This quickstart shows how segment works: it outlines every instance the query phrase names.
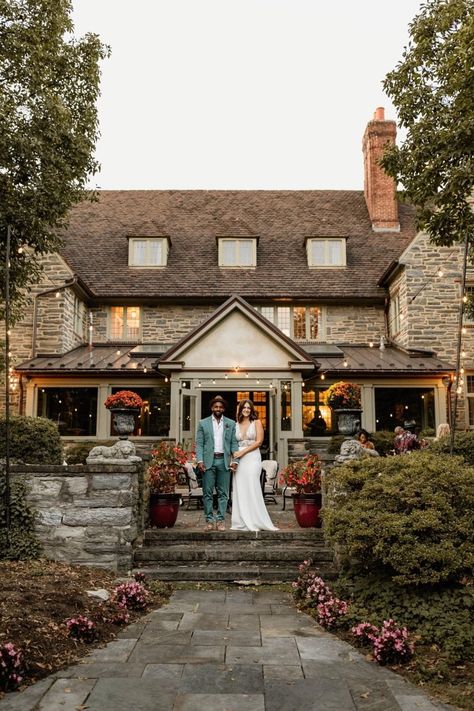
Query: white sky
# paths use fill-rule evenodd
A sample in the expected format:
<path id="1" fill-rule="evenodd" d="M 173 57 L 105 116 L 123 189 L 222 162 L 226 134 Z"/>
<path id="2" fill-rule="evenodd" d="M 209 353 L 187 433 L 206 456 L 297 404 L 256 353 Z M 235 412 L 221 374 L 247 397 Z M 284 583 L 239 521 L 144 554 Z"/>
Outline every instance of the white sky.
<path id="1" fill-rule="evenodd" d="M 387 119 L 397 117 L 380 84 L 387 72 L 395 67 L 408 40 L 408 24 L 418 12 L 422 0 L 210 0 L 73 0 L 76 36 L 93 30 L 112 48 L 112 57 L 103 63 L 102 94 L 99 104 L 101 135 L 96 154 L 103 168 L 90 184 L 106 189 L 259 189 L 362 189 L 363 179 L 361 140 L 365 126 L 377 106 L 385 106 Z"/>

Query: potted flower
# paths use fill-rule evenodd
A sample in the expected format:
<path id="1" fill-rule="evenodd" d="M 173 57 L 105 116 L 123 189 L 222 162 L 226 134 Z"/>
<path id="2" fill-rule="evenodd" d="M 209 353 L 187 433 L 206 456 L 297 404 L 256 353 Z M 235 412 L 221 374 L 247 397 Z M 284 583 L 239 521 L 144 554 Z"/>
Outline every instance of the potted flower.
<path id="1" fill-rule="evenodd" d="M 286 487 L 296 490 L 292 495 L 294 506 L 295 515 L 298 523 L 301 527 L 317 527 L 320 523 L 321 495 L 321 463 L 317 455 L 308 455 L 301 459 L 290 463 L 282 470 L 281 475 Z"/>
<path id="2" fill-rule="evenodd" d="M 119 439 L 127 439 L 130 434 L 132 434 L 135 428 L 135 416 L 139 414 L 143 403 L 141 397 L 133 391 L 123 390 L 112 395 L 108 396 L 104 403 L 105 407 L 111 411 L 114 427 L 116 431 L 119 435 Z"/>
<path id="3" fill-rule="evenodd" d="M 359 385 L 343 381 L 339 381 L 331 385 L 325 393 L 325 402 L 337 415 L 338 430 L 341 434 L 348 435 L 353 435 L 361 424 L 361 390 Z"/>
<path id="4" fill-rule="evenodd" d="M 152 458 L 147 471 L 147 478 L 150 494 L 150 524 L 159 528 L 173 527 L 176 521 L 179 509 L 180 495 L 175 493 L 175 489 L 178 482 L 178 476 L 184 469 L 188 456 L 180 446 L 170 442 L 162 441 L 152 451 Z"/>

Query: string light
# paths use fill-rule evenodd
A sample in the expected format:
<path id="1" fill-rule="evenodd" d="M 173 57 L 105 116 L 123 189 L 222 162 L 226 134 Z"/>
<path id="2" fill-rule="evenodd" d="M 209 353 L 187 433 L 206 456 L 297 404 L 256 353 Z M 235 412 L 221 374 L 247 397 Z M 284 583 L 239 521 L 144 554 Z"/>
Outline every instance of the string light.
<path id="1" fill-rule="evenodd" d="M 147 373 L 147 368 L 145 365 L 143 368 L 143 372 L 146 373 Z"/>
<path id="2" fill-rule="evenodd" d="M 374 343 L 373 341 L 369 341 L 369 347 L 372 348 L 374 347 Z"/>
<path id="3" fill-rule="evenodd" d="M 463 302 L 466 303 L 467 303 L 468 299 L 468 297 L 469 296 L 465 295 L 463 297 Z"/>
<path id="4" fill-rule="evenodd" d="M 228 377 L 228 375 L 229 374 L 225 373 L 224 377 L 227 381 Z"/>
<path id="5" fill-rule="evenodd" d="M 441 278 L 442 277 L 444 276 L 444 272 L 443 272 L 442 268 L 439 268 L 437 272 L 437 276 Z"/>
<path id="6" fill-rule="evenodd" d="M 325 380 L 325 375 L 323 372 L 320 377 L 321 380 Z"/>
<path id="7" fill-rule="evenodd" d="M 348 367 L 348 363 L 347 360 L 344 360 L 343 365 L 344 367 Z"/>
<path id="8" fill-rule="evenodd" d="M 58 298 L 60 297 L 60 292 L 58 291 L 55 292 L 55 297 Z"/>

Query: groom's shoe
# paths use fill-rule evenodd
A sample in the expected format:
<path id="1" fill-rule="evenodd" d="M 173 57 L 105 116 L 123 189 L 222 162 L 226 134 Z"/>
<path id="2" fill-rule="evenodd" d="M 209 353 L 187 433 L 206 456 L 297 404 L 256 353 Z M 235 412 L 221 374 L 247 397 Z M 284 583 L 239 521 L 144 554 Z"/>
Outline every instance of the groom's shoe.
<path id="1" fill-rule="evenodd" d="M 219 521 L 217 524 L 217 530 L 220 531 L 224 531 L 226 530 L 225 525 L 223 521 Z"/>
<path id="2" fill-rule="evenodd" d="M 205 531 L 213 531 L 214 529 L 214 523 L 211 521 L 207 521 L 204 528 Z"/>

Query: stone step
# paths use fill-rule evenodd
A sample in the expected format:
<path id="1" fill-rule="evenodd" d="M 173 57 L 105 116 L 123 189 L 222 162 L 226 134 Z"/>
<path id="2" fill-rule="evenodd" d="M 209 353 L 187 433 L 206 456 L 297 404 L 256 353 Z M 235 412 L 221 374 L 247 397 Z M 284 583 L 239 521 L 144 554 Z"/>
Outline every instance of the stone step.
<path id="1" fill-rule="evenodd" d="M 137 566 L 132 572 L 143 572 L 151 579 L 174 582 L 227 582 L 250 581 L 260 584 L 267 583 L 275 584 L 280 582 L 287 583 L 294 581 L 298 575 L 297 566 L 288 565 L 284 566 L 266 565 L 257 565 L 244 563 L 240 565 L 222 564 L 213 563 L 208 565 L 204 564 L 186 565 L 173 565 Z M 313 569 L 326 580 L 333 579 L 336 575 L 336 567 L 328 562 L 327 564 L 315 564 Z"/>
<path id="2" fill-rule="evenodd" d="M 290 542 L 319 543 L 324 544 L 324 535 L 322 529 L 300 529 L 284 531 L 261 531 L 257 532 L 245 531 L 235 531 L 227 530 L 223 532 L 198 530 L 160 529 L 153 528 L 144 530 L 144 539 L 145 543 L 159 542 L 160 545 L 172 544 L 189 541 L 214 541 L 218 542 L 229 541 L 241 541 Z"/>
<path id="3" fill-rule="evenodd" d="M 233 546 L 192 544 L 167 546 L 153 546 L 149 545 L 135 549 L 134 554 L 135 564 L 146 561 L 217 561 L 221 562 L 236 561 L 244 562 L 257 561 L 265 562 L 274 561 L 291 562 L 298 564 L 310 555 L 313 562 L 333 561 L 333 554 L 330 549 L 322 547 L 312 547 L 308 551 L 308 546 L 295 545 L 275 546 L 260 546 L 255 547 L 254 543 L 243 544 L 239 542 Z"/>

